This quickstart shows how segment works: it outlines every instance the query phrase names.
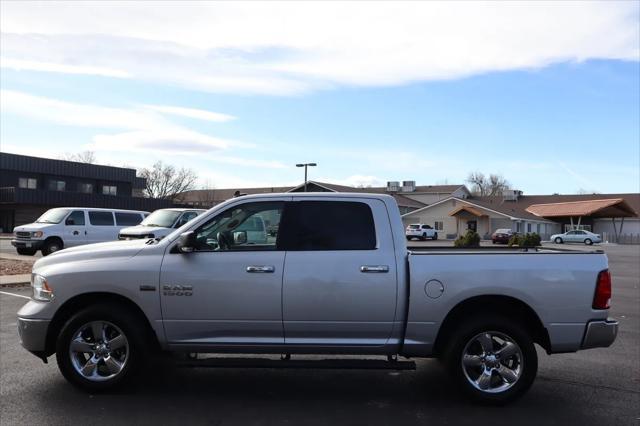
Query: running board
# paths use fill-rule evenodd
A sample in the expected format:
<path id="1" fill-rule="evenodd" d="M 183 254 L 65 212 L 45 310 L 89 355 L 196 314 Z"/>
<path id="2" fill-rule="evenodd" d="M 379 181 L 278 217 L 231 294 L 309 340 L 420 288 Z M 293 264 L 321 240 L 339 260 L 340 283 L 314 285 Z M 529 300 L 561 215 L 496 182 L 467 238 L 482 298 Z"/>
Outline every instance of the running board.
<path id="1" fill-rule="evenodd" d="M 305 369 L 367 369 L 390 370 L 416 370 L 416 365 L 414 361 L 390 361 L 375 359 L 321 359 L 315 360 L 304 359 L 300 360 L 284 359 L 253 358 L 213 357 L 200 359 L 194 358 L 177 361 L 176 365 L 180 367 L 230 368 L 282 368 Z"/>

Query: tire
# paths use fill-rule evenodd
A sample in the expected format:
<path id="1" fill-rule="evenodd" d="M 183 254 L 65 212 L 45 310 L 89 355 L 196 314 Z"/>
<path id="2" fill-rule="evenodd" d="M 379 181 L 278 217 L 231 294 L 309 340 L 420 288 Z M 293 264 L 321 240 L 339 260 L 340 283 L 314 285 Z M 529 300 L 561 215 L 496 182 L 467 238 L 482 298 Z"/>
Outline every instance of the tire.
<path id="1" fill-rule="evenodd" d="M 43 257 L 63 249 L 63 242 L 58 238 L 52 238 L 47 240 L 46 240 L 44 245 L 42 249 L 41 249 Z"/>
<path id="2" fill-rule="evenodd" d="M 454 382 L 461 388 L 466 395 L 479 402 L 494 405 L 500 405 L 514 400 L 524 394 L 532 385 L 537 373 L 538 362 L 534 342 L 525 328 L 519 323 L 499 315 L 487 314 L 470 318 L 461 323 L 452 334 L 444 354 L 444 361 Z M 505 350 L 510 354 L 504 358 Z M 492 347 L 485 350 L 485 345 Z M 503 359 L 499 359 L 502 352 Z M 491 340 L 486 339 L 487 334 Z"/>
<path id="3" fill-rule="evenodd" d="M 438 232 L 434 233 L 434 235 L 432 239 L 435 240 L 439 239 L 438 238 L 438 234 L 436 233 Z"/>
<path id="4" fill-rule="evenodd" d="M 37 250 L 24 248 L 16 248 L 18 254 L 23 255 L 31 256 L 35 255 L 35 254 Z"/>
<path id="5" fill-rule="evenodd" d="M 99 392 L 114 389 L 129 381 L 139 370 L 142 361 L 147 358 L 148 341 L 146 329 L 141 324 L 139 316 L 116 304 L 99 304 L 88 307 L 72 316 L 62 328 L 56 340 L 56 356 L 59 369 L 65 378 L 74 385 L 88 392 Z M 71 351 L 71 344 L 75 341 L 74 346 L 87 351 Z M 97 329 L 98 338 L 94 337 L 96 332 Z"/>
<path id="6" fill-rule="evenodd" d="M 557 244 L 562 244 L 563 242 L 562 238 L 558 237 L 556 237 L 554 241 Z"/>
<path id="7" fill-rule="evenodd" d="M 588 238 L 584 240 L 585 245 L 592 245 L 593 243 L 594 242 L 590 239 Z"/>
<path id="8" fill-rule="evenodd" d="M 411 241 L 412 239 L 412 238 L 408 236 L 406 237 L 407 241 Z"/>
<path id="9" fill-rule="evenodd" d="M 422 240 L 420 241 L 426 241 L 427 237 L 426 233 L 423 233 L 420 239 Z"/>

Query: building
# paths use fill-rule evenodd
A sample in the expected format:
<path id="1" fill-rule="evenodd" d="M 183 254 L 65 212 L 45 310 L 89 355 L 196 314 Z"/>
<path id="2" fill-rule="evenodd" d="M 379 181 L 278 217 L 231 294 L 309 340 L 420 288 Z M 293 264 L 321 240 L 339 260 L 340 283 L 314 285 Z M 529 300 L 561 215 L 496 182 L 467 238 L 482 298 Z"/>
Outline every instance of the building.
<path id="1" fill-rule="evenodd" d="M 363 188 L 313 181 L 307 181 L 306 186 L 306 192 L 351 192 L 384 193 L 393 196 L 398 204 L 401 215 L 424 207 L 434 202 L 453 196 L 463 198 L 470 196 L 468 189 L 463 185 L 440 185 L 416 186 L 414 181 L 404 181 L 402 186 L 397 182 L 390 182 L 384 187 L 367 187 Z M 296 186 L 228 189 L 195 190 L 182 193 L 174 200 L 178 203 L 196 207 L 211 207 L 233 197 L 236 192 L 244 194 L 299 192 L 305 191 L 305 183 Z"/>
<path id="2" fill-rule="evenodd" d="M 137 177 L 135 169 L 90 164 L 5 153 L 0 153 L 0 232 L 11 232 L 15 226 L 32 222 L 50 208 L 67 206 L 84 207 L 116 208 L 149 211 L 172 206 L 171 200 L 148 199 L 141 196 L 146 183 L 144 179 Z"/>
<path id="3" fill-rule="evenodd" d="M 465 233 L 468 228 L 474 230 L 487 239 L 494 230 L 501 228 L 507 228 L 521 233 L 536 232 L 544 239 L 555 233 L 561 233 L 571 229 L 582 229 L 601 234 L 604 240 L 613 242 L 640 241 L 640 219 L 638 215 L 640 208 L 640 194 L 540 195 L 525 196 L 521 191 L 512 191 L 502 196 L 469 197 L 463 198 L 453 196 L 403 215 L 403 223 L 424 223 L 431 224 L 447 238 L 454 238 Z"/>

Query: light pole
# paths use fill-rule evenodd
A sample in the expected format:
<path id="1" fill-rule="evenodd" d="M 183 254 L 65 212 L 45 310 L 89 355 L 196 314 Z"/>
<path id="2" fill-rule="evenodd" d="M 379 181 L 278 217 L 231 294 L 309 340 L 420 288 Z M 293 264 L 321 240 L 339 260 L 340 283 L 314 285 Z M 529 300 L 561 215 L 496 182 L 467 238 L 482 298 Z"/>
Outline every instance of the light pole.
<path id="1" fill-rule="evenodd" d="M 317 163 L 300 163 L 295 165 L 297 166 L 295 167 L 304 167 L 305 174 L 304 175 L 304 192 L 307 192 L 307 168 L 317 166 Z"/>

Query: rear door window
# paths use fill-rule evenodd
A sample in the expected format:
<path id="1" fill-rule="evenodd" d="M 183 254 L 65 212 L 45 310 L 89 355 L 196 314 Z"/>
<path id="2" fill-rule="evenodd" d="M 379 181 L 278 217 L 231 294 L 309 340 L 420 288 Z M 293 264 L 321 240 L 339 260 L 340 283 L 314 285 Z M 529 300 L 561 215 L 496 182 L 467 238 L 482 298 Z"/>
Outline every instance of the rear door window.
<path id="1" fill-rule="evenodd" d="M 278 246 L 285 250 L 296 251 L 361 250 L 374 250 L 376 246 L 376 236 L 373 215 L 371 209 L 366 203 L 358 202 L 332 201 L 300 201 L 287 203 L 283 219 L 283 224 Z"/>
<path id="2" fill-rule="evenodd" d="M 102 211 L 89 211 L 89 220 L 91 225 L 98 226 L 114 226 L 114 220 L 112 212 Z"/>
<path id="3" fill-rule="evenodd" d="M 142 220 L 142 216 L 138 213 L 115 212 L 116 222 L 118 226 L 134 226 L 139 224 Z"/>

